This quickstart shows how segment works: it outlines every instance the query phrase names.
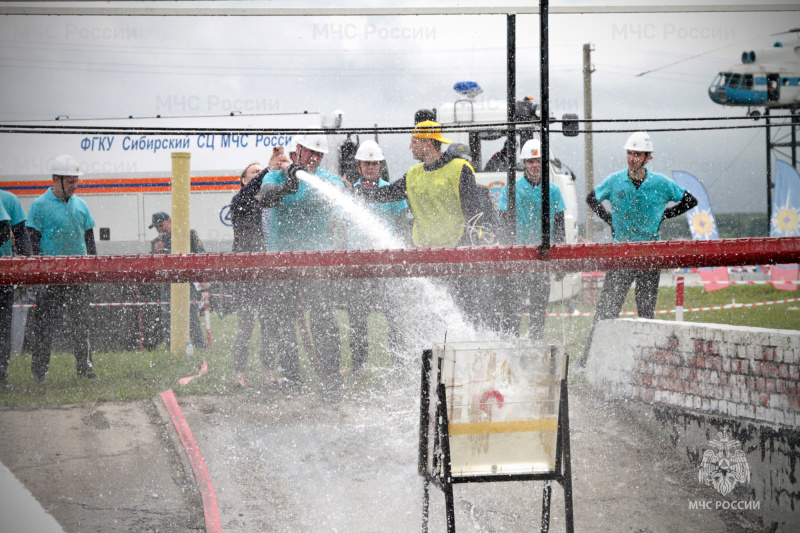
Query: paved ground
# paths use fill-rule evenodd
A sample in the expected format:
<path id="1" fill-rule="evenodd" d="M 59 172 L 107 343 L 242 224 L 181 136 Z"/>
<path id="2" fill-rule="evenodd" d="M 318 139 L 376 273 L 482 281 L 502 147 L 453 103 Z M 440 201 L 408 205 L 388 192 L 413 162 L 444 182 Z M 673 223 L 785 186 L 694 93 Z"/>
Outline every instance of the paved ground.
<path id="1" fill-rule="evenodd" d="M 422 486 L 417 474 L 418 384 L 410 383 L 386 393 L 347 395 L 341 403 L 329 405 L 314 393 L 280 394 L 255 390 L 233 396 L 177 397 L 201 451 L 216 491 L 223 531 L 362 532 L 407 532 L 420 530 Z M 0 410 L 0 458 L 66 531 L 201 531 L 204 526 L 200 497 L 160 398 L 149 401 L 74 406 L 57 409 Z M 575 386 L 570 390 L 576 531 L 663 532 L 759 531 L 745 522 L 746 518 L 721 511 L 689 509 L 689 501 L 715 499 L 713 490 L 698 483 L 695 470 L 625 415 L 625 411 L 598 398 L 586 386 Z M 456 486 L 456 521 L 459 531 L 508 532 L 538 530 L 542 483 L 516 482 Z M 440 492 L 432 490 L 431 531 L 444 531 L 444 504 Z M 561 488 L 554 487 L 552 531 L 564 531 L 563 504 Z"/>

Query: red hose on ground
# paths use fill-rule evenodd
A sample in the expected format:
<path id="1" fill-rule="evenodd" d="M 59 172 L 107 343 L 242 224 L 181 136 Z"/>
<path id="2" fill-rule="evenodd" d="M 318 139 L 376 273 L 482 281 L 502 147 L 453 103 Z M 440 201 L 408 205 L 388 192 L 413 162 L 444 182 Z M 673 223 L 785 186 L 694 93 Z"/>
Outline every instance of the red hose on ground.
<path id="1" fill-rule="evenodd" d="M 206 533 L 221 533 L 221 527 L 218 506 L 216 497 L 207 468 L 195 440 L 171 389 L 161 393 L 161 397 L 182 442 L 195 476 L 203 503 L 206 527 Z"/>

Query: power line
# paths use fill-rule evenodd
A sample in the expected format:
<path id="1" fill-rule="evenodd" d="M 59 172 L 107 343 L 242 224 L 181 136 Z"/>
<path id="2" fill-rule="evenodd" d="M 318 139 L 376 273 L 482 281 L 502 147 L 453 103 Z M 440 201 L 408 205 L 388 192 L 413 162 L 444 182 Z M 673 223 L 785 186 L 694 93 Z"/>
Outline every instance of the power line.
<path id="1" fill-rule="evenodd" d="M 376 133 L 384 133 L 411 134 L 415 127 L 403 126 L 344 128 L 333 129 L 317 128 L 193 128 L 167 127 L 115 126 L 97 127 L 57 125 L 0 125 L 0 133 L 112 135 L 124 133 L 138 135 L 189 135 L 212 134 L 251 134 L 296 135 L 310 133 L 369 134 Z M 757 129 L 777 126 L 773 124 L 765 124 L 751 125 L 717 126 L 662 128 L 648 128 L 650 132 L 714 131 L 740 129 Z M 442 126 L 442 132 L 473 132 L 488 129 L 506 129 L 510 123 L 483 123 L 466 126 Z M 592 130 L 570 130 L 579 133 L 632 133 L 640 129 L 594 129 Z M 612 119 L 607 121 L 599 120 L 601 122 L 639 122 L 643 119 Z M 539 122 L 528 122 L 526 123 L 514 123 L 517 128 L 535 125 Z M 552 133 L 563 133 L 565 130 L 553 129 Z M 651 119 L 655 121 L 674 120 L 676 119 Z M 731 117 L 721 117 L 725 121 Z M 554 122 L 564 122 L 562 119 Z"/>
<path id="2" fill-rule="evenodd" d="M 718 176 L 715 180 L 708 185 L 708 189 L 711 189 L 719 180 L 736 162 L 746 151 L 753 142 L 759 135 L 760 131 L 756 131 L 754 134 L 744 147 L 740 150 L 738 154 L 731 162 Z"/>

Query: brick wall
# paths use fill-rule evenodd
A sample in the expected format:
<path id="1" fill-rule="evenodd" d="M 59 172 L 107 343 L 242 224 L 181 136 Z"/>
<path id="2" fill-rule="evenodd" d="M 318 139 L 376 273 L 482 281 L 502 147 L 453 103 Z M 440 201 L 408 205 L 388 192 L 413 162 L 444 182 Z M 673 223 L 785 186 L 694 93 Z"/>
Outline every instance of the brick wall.
<path id="1" fill-rule="evenodd" d="M 586 372 L 588 381 L 608 395 L 621 399 L 616 405 L 634 415 L 640 423 L 661 435 L 667 446 L 680 454 L 699 472 L 704 453 L 711 448 L 709 441 L 725 429 L 740 444 L 750 469 L 749 482 L 739 484 L 728 495 L 718 494 L 716 503 L 745 506 L 744 514 L 758 522 L 764 531 L 794 533 L 800 530 L 800 401 L 799 389 L 800 331 L 791 331 L 640 319 L 607 321 L 598 323 Z"/>
<path id="2" fill-rule="evenodd" d="M 605 321 L 598 324 L 587 368 L 587 377 L 592 384 L 613 395 L 631 398 L 705 412 L 755 420 L 792 427 L 800 427 L 800 331 L 776 330 L 696 323 L 649 320 L 622 320 Z"/>

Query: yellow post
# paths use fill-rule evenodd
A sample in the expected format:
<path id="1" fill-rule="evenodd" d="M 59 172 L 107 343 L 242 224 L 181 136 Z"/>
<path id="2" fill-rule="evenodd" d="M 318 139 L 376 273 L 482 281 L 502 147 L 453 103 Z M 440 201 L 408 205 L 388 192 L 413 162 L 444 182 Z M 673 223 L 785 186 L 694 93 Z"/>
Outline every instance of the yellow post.
<path id="1" fill-rule="evenodd" d="M 190 252 L 190 153 L 177 152 L 172 154 L 172 216 L 171 253 L 178 253 L 185 254 Z M 190 283 L 172 283 L 171 288 L 171 304 L 170 337 L 171 354 L 179 356 L 185 354 L 187 344 L 190 339 L 189 327 L 190 321 Z"/>

